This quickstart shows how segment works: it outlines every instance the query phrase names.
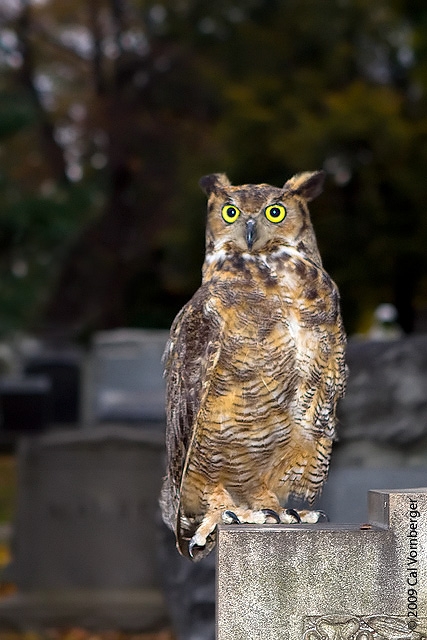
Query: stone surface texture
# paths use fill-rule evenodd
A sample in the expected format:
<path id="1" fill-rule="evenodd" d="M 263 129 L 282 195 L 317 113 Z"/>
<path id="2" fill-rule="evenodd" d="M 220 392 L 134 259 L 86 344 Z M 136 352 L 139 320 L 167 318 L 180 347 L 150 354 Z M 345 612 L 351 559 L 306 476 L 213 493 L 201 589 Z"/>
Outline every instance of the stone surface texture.
<path id="1" fill-rule="evenodd" d="M 370 494 L 370 526 L 306 525 L 266 525 L 221 526 L 219 531 L 217 581 L 217 640 L 228 640 L 232 632 L 234 640 L 253 640 L 264 637 L 273 640 L 309 640 L 358 638 L 362 640 L 407 638 L 415 640 L 427 632 L 427 489 L 409 489 L 404 491 L 380 491 Z"/>

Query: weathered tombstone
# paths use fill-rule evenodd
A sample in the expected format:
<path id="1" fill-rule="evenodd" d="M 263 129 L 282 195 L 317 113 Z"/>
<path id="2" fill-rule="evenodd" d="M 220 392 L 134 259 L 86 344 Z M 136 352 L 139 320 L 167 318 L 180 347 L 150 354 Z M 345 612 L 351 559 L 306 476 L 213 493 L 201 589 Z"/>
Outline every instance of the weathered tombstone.
<path id="1" fill-rule="evenodd" d="M 339 526 L 331 524 L 307 525 L 233 525 L 220 527 L 218 537 L 218 576 L 217 640 L 228 640 L 231 632 L 234 640 L 249 640 L 263 638 L 274 640 L 419 640 L 427 638 L 427 489 L 369 491 L 369 524 Z"/>
<path id="2" fill-rule="evenodd" d="M 82 354 L 76 349 L 49 350 L 41 350 L 27 358 L 24 367 L 24 374 L 29 375 L 43 375 L 50 381 L 52 397 L 52 421 L 56 424 L 77 424 L 79 420 L 80 406 L 80 395 Z"/>
<path id="3" fill-rule="evenodd" d="M 0 603 L 0 626 L 7 623 L 41 622 L 53 626 L 66 619 L 68 624 L 105 626 L 127 628 L 149 628 L 165 618 L 165 610 L 159 584 L 159 571 L 156 554 L 156 522 L 159 492 L 163 470 L 163 442 L 158 432 L 106 426 L 102 429 L 56 431 L 39 437 L 22 439 L 18 455 L 18 501 L 15 525 L 13 578 L 19 589 L 18 594 Z"/>
<path id="4" fill-rule="evenodd" d="M 130 422 L 144 424 L 156 422 L 163 424 L 165 412 L 165 387 L 163 377 L 162 355 L 169 335 L 167 331 L 132 329 L 119 329 L 112 331 L 96 333 L 93 344 L 93 350 L 88 378 L 88 386 L 86 404 L 87 414 L 85 422 Z"/>

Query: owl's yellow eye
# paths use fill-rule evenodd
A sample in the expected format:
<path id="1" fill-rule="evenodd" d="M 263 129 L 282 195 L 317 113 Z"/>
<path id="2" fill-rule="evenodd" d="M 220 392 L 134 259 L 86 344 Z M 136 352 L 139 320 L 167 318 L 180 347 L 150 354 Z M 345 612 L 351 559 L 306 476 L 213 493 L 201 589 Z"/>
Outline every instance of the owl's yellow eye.
<path id="1" fill-rule="evenodd" d="M 230 224 L 235 222 L 238 218 L 240 214 L 240 210 L 235 206 L 230 204 L 227 204 L 223 206 L 221 211 L 223 220 Z"/>
<path id="2" fill-rule="evenodd" d="M 279 204 L 274 204 L 269 206 L 265 210 L 265 215 L 268 220 L 273 223 L 278 223 L 284 220 L 286 213 L 286 209 L 283 205 Z"/>

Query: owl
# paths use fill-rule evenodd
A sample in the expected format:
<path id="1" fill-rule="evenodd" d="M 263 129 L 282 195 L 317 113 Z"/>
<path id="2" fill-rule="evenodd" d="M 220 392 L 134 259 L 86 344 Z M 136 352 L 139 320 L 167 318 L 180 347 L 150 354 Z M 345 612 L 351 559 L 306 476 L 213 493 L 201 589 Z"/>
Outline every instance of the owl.
<path id="1" fill-rule="evenodd" d="M 286 500 L 291 496 L 299 497 L 311 504 L 320 491 L 327 475 L 332 444 L 335 433 L 337 400 L 344 394 L 346 379 L 345 352 L 346 340 L 340 313 L 339 294 L 335 284 L 323 268 L 307 204 L 323 191 L 324 171 L 298 173 L 279 188 L 267 184 L 232 186 L 224 173 L 204 176 L 199 183 L 208 197 L 206 251 L 200 287 L 174 320 L 164 357 L 167 394 L 167 471 L 163 484 L 160 501 L 164 521 L 175 532 L 178 550 L 193 560 L 200 560 L 214 547 L 218 523 L 317 522 L 322 512 L 286 509 Z"/>

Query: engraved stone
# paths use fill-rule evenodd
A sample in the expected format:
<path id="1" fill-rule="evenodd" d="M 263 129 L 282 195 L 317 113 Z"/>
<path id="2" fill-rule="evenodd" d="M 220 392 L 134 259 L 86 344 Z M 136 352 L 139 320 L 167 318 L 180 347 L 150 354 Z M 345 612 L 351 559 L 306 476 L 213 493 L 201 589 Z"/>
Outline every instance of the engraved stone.
<path id="1" fill-rule="evenodd" d="M 163 438 L 157 430 L 105 425 L 102 429 L 63 430 L 21 439 L 18 455 L 18 503 L 14 526 L 13 563 L 9 570 L 11 579 L 19 587 L 17 592 L 0 600 L 0 629 L 67 626 L 91 626 L 101 628 L 149 629 L 164 622 L 166 613 L 160 586 L 160 571 L 156 555 L 156 526 L 158 499 L 163 471 Z"/>
<path id="2" fill-rule="evenodd" d="M 68 430 L 49 433 L 43 436 L 22 439 L 18 455 L 19 485 L 14 547 L 16 583 L 22 590 L 74 588 L 93 588 L 127 589 L 157 586 L 159 582 L 155 548 L 157 502 L 162 476 L 163 443 L 159 434 L 125 427 L 119 428 L 106 426 L 101 430 L 74 431 Z"/>
<path id="3" fill-rule="evenodd" d="M 327 523 L 312 525 L 232 525 L 219 527 L 217 554 L 218 564 L 217 587 L 218 602 L 217 615 L 217 640 L 253 640 L 266 637 L 272 640 L 424 640 L 427 636 L 427 489 L 369 491 L 369 523 L 361 525 L 338 525 Z"/>

